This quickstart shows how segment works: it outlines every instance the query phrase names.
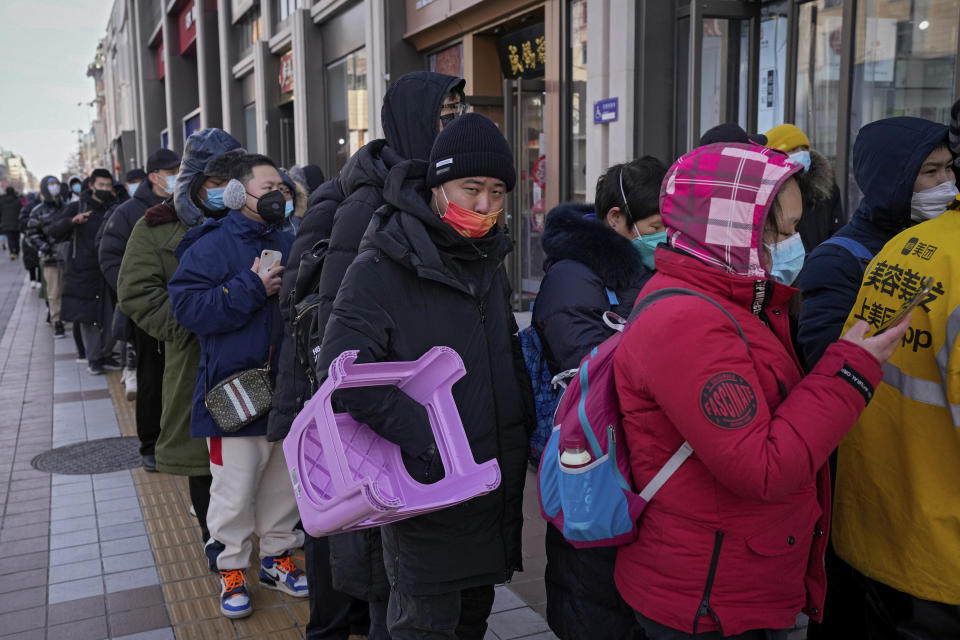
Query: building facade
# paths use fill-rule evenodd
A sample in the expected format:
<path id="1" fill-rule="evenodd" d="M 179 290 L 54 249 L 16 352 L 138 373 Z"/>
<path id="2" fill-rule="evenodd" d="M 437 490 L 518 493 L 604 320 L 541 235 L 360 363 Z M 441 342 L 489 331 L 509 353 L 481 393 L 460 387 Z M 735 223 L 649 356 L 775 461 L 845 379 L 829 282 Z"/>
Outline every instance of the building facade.
<path id="1" fill-rule="evenodd" d="M 947 123 L 957 84 L 960 0 L 116 0 L 103 46 L 103 130 L 106 166 L 129 168 L 161 145 L 180 151 L 185 137 L 198 128 L 216 126 L 229 130 L 249 150 L 268 154 L 284 166 L 314 162 L 333 176 L 362 144 L 382 135 L 378 111 L 391 79 L 413 70 L 433 70 L 464 77 L 471 107 L 496 121 L 514 148 L 519 180 L 507 209 L 507 223 L 517 243 L 509 263 L 518 309 L 526 309 L 538 290 L 543 261 L 540 240 L 546 213 L 560 201 L 592 201 L 596 180 L 610 165 L 650 153 L 668 163 L 692 147 L 704 131 L 721 122 L 736 122 L 749 131 L 764 131 L 782 122 L 795 122 L 832 163 L 849 211 L 861 197 L 849 170 L 852 143 L 863 123 L 894 115 L 913 115 Z"/>

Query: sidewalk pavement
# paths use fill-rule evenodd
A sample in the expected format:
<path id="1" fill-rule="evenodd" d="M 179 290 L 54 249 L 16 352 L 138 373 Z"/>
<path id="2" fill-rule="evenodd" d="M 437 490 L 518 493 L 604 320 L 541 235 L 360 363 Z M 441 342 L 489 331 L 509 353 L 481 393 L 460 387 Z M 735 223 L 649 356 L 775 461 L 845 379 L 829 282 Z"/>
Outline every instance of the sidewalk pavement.
<path id="1" fill-rule="evenodd" d="M 26 283 L 21 263 L 0 261 L 0 515 L 0 635 L 1 639 L 144 640 L 250 638 L 302 639 L 308 615 L 307 602 L 257 587 L 256 571 L 247 572 L 255 613 L 245 620 L 230 621 L 219 614 L 219 581 L 207 570 L 196 520 L 188 514 L 190 501 L 186 478 L 146 472 L 141 468 L 88 475 L 52 474 L 35 469 L 30 461 L 51 448 L 121 436 L 135 437 L 134 404 L 124 399 L 118 371 L 91 377 L 76 356 L 72 339 L 55 340 L 45 320 L 46 305 Z M 499 586 L 486 640 L 554 639 L 545 622 L 543 523 L 537 505 L 535 477 L 530 474 L 525 497 L 524 572 L 516 575 L 511 585 Z"/>

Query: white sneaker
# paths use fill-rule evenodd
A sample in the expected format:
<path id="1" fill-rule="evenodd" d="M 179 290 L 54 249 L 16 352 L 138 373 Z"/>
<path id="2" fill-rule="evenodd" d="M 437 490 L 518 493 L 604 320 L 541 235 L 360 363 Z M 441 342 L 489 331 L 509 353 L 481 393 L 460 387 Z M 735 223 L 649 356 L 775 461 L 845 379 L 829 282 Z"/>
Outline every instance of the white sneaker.
<path id="1" fill-rule="evenodd" d="M 138 387 L 137 386 L 136 371 L 132 369 L 123 369 L 122 382 L 125 387 L 125 396 L 128 401 L 132 401 L 136 399 Z"/>

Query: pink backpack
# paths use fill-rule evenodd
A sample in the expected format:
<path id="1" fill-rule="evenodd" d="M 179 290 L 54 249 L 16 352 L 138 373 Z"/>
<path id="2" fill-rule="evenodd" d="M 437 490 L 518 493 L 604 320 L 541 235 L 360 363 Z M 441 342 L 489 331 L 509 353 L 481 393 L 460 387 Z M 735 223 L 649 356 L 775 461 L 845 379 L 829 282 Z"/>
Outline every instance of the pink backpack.
<path id="1" fill-rule="evenodd" d="M 685 441 L 648 484 L 636 493 L 633 487 L 614 378 L 613 358 L 625 330 L 642 311 L 662 299 L 676 295 L 694 295 L 712 303 L 733 321 L 746 344 L 746 338 L 739 324 L 725 308 L 703 293 L 683 288 L 666 288 L 654 292 L 638 301 L 627 321 L 607 311 L 604 321 L 618 331 L 591 351 L 581 362 L 577 374 L 570 382 L 561 399 L 555 415 L 553 431 L 544 449 L 538 472 L 538 490 L 542 516 L 559 529 L 570 543 L 579 548 L 628 544 L 636 539 L 639 518 L 646 505 L 693 451 Z M 612 315 L 617 322 L 608 321 Z"/>

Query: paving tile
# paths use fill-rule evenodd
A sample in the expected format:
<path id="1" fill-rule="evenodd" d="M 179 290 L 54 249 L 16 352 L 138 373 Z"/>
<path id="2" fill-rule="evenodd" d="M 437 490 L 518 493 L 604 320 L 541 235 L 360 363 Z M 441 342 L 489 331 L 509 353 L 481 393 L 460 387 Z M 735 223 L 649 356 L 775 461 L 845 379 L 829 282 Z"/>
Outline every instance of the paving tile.
<path id="1" fill-rule="evenodd" d="M 538 615 L 528 608 L 522 608 L 489 615 L 488 624 L 490 629 L 504 640 L 522 637 L 550 630 L 547 623 Z"/>
<path id="2" fill-rule="evenodd" d="M 105 617 L 101 616 L 67 624 L 48 627 L 47 632 L 47 638 L 70 638 L 70 640 L 103 640 L 109 637 L 107 630 L 107 622 Z"/>
<path id="3" fill-rule="evenodd" d="M 147 550 L 145 551 L 138 551 L 133 553 L 113 556 L 103 558 L 104 573 L 112 573 L 155 566 L 152 551 Z"/>
<path id="4" fill-rule="evenodd" d="M 85 488 L 85 490 L 65 495 L 51 495 L 51 509 L 55 510 L 75 505 L 85 505 L 94 503 L 94 496 L 93 491 Z M 67 487 L 76 486 L 83 486 L 81 485 L 66 485 Z"/>
<path id="5" fill-rule="evenodd" d="M 104 593 L 103 578 L 99 576 L 69 582 L 65 582 L 49 585 L 48 590 L 48 602 L 52 604 L 101 595 Z"/>
<path id="6" fill-rule="evenodd" d="M 102 575 L 102 567 L 100 559 L 96 558 L 72 563 L 59 565 L 50 567 L 49 572 L 49 583 L 53 584 L 65 582 Z"/>
<path id="7" fill-rule="evenodd" d="M 88 530 L 52 535 L 50 539 L 50 550 L 75 546 L 89 544 L 98 541 L 98 531 L 95 529 L 88 529 Z"/>
<path id="8" fill-rule="evenodd" d="M 18 590 L 0 597 L 0 614 L 11 612 L 32 607 L 45 606 L 46 602 L 47 591 L 45 587 L 41 586 Z"/>
<path id="9" fill-rule="evenodd" d="M 16 481 L 10 482 L 9 487 L 11 491 L 18 490 L 32 489 L 40 486 L 49 487 L 51 483 L 50 475 L 45 478 L 41 478 L 37 479 Z"/>
<path id="10" fill-rule="evenodd" d="M 50 501 L 48 496 L 44 498 L 36 499 L 23 502 L 8 502 L 6 509 L 6 515 L 30 512 L 41 510 L 50 510 Z M 26 471 L 14 471 L 11 477 L 16 477 L 20 474 L 26 474 L 31 473 Z M 41 473 L 39 472 L 33 471 L 33 473 Z"/>
<path id="11" fill-rule="evenodd" d="M 91 477 L 89 475 L 77 474 L 53 474 L 51 477 L 51 481 L 54 486 L 69 484 L 86 484 L 92 487 Z"/>
<path id="12" fill-rule="evenodd" d="M 47 573 L 44 569 L 36 571 L 27 571 L 23 572 L 15 571 L 5 575 L 0 575 L 0 595 L 23 589 L 39 586 L 46 586 Z"/>
<path id="13" fill-rule="evenodd" d="M 131 509 L 140 509 L 140 503 L 136 497 L 125 497 L 116 499 L 98 502 L 96 504 L 96 509 L 98 514 L 102 514 Z"/>
<path id="14" fill-rule="evenodd" d="M 51 487 L 51 496 L 55 499 L 64 496 L 70 496 L 89 493 L 92 498 L 92 486 L 88 483 L 75 483 L 71 484 L 65 484 L 55 485 Z"/>
<path id="15" fill-rule="evenodd" d="M 156 629 L 170 627 L 170 620 L 164 604 L 159 604 L 141 608 L 109 614 L 109 623 L 112 635 L 127 635 Z"/>
<path id="16" fill-rule="evenodd" d="M 29 502 L 41 499 L 45 500 L 49 498 L 50 494 L 49 488 L 45 487 L 36 488 L 14 491 L 8 494 L 8 498 L 10 502 Z"/>
<path id="17" fill-rule="evenodd" d="M 96 514 L 94 502 L 89 503 L 69 504 L 59 506 L 51 509 L 51 520 L 58 520 L 69 519 Z"/>
<path id="18" fill-rule="evenodd" d="M 90 597 L 52 604 L 47 608 L 47 624 L 52 626 L 99 616 L 105 616 L 106 613 L 103 594 Z"/>
<path id="19" fill-rule="evenodd" d="M 48 546 L 48 537 L 46 533 L 46 527 L 41 527 L 33 526 L 33 534 L 26 534 L 15 541 L 11 541 L 0 543 L 0 558 L 7 558 L 13 555 L 19 555 L 39 552 L 47 550 Z"/>
<path id="20" fill-rule="evenodd" d="M 150 539 L 145 535 L 134 536 L 134 537 L 112 540 L 100 543 L 100 553 L 105 558 L 109 556 L 118 555 L 147 550 L 151 549 Z"/>
<path id="21" fill-rule="evenodd" d="M 136 498 L 136 492 L 132 482 L 127 486 L 120 486 L 102 489 L 95 489 L 95 498 L 98 503 L 119 498 Z"/>
<path id="22" fill-rule="evenodd" d="M 34 569 L 41 569 L 46 567 L 48 562 L 48 555 L 46 551 L 31 553 L 13 557 L 6 557 L 0 560 L 0 575 L 15 573 L 24 573 Z"/>
<path id="23" fill-rule="evenodd" d="M 138 588 L 110 593 L 107 596 L 107 608 L 110 613 L 115 613 L 148 606 L 159 605 L 163 605 L 165 601 L 162 588 L 158 585 L 153 586 Z"/>
<path id="24" fill-rule="evenodd" d="M 100 558 L 100 548 L 99 543 L 91 543 L 89 544 L 81 545 L 59 549 L 51 550 L 49 556 L 49 563 L 51 567 L 65 564 L 69 564 L 82 561 Z"/>
<path id="25" fill-rule="evenodd" d="M 45 532 L 50 519 L 50 514 L 49 510 L 41 510 L 39 511 L 34 511 L 18 514 L 8 515 L 3 518 L 3 524 L 6 526 L 15 527 L 27 525 L 42 525 L 42 528 Z"/>
<path id="26" fill-rule="evenodd" d="M 146 535 L 146 529 L 143 522 L 134 522 L 116 525 L 102 526 L 99 528 L 101 541 L 105 541 Z"/>
<path id="27" fill-rule="evenodd" d="M 173 628 L 169 627 L 159 629 L 123 636 L 113 636 L 113 640 L 175 640 Z"/>
<path id="28" fill-rule="evenodd" d="M 498 613 L 504 611 L 525 607 L 526 603 L 522 599 L 507 588 L 503 586 L 495 587 L 495 598 L 491 613 Z"/>
<path id="29" fill-rule="evenodd" d="M 51 522 L 49 528 L 52 535 L 67 533 L 97 528 L 97 517 L 93 515 L 89 515 L 76 518 L 65 519 L 61 519 Z"/>
<path id="30" fill-rule="evenodd" d="M 104 577 L 107 592 L 110 593 L 142 587 L 161 584 L 159 578 L 156 568 L 151 567 L 110 574 Z"/>
<path id="31" fill-rule="evenodd" d="M 45 617 L 46 610 L 44 606 L 22 609 L 4 614 L 0 614 L 0 630 L 7 634 L 17 634 L 28 631 L 32 629 L 42 628 L 45 624 L 46 616 Z"/>
<path id="32" fill-rule="evenodd" d="M 127 509 L 102 513 L 98 513 L 97 520 L 100 528 L 124 524 L 143 521 L 143 516 L 139 507 L 132 509 Z"/>

